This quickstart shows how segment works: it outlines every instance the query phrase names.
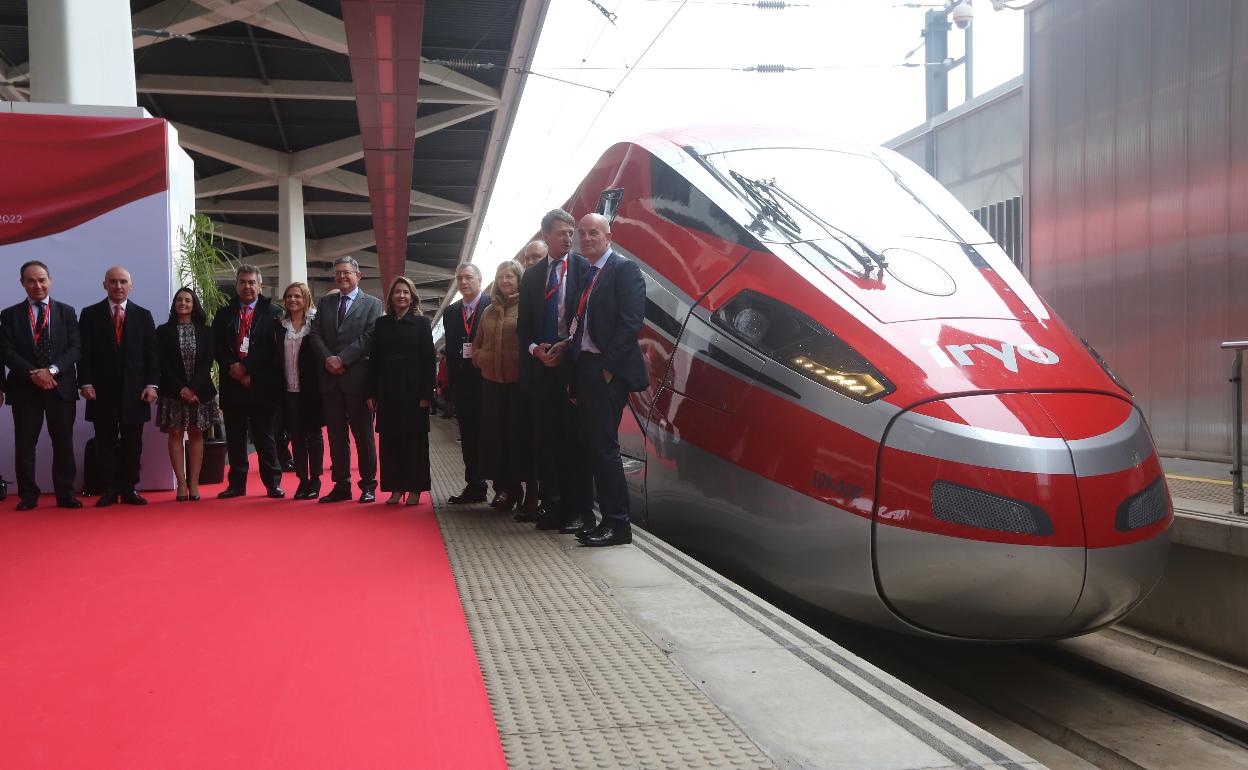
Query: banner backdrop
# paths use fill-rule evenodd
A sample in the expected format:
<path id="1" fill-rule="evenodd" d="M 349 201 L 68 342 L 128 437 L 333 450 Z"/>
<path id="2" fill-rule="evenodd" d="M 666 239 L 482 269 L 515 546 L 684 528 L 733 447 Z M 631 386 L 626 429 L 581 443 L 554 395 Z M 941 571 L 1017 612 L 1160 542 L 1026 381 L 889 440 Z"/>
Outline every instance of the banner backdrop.
<path id="1" fill-rule="evenodd" d="M 190 159 L 178 145 L 174 131 L 163 119 L 0 113 L 0 136 L 4 137 L 5 157 L 0 167 L 0 308 L 25 301 L 18 268 L 29 259 L 47 263 L 52 277 L 51 299 L 80 309 L 104 299 L 103 274 L 116 264 L 128 268 L 134 284 L 130 299 L 151 311 L 158 325 L 167 318 L 173 287 L 179 227 L 184 227 L 194 208 L 193 169 Z M 174 486 L 164 436 L 150 423 L 145 431 L 141 489 L 166 489 Z M 14 479 L 12 418 L 7 402 L 0 412 L 0 471 L 11 483 Z M 38 444 L 38 482 L 45 492 L 51 492 L 51 447 L 45 431 Z M 82 448 L 94 429 L 82 419 L 85 401 L 79 400 L 75 439 L 80 487 L 83 469 Z"/>

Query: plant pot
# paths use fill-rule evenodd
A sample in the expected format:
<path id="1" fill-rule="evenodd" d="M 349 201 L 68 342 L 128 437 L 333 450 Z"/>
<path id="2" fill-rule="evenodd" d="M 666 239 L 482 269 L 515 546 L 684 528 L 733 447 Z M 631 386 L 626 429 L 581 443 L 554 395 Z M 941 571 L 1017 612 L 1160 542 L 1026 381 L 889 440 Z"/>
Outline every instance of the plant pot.
<path id="1" fill-rule="evenodd" d="M 205 440 L 203 459 L 199 479 L 201 485 L 222 483 L 224 481 L 227 455 L 227 443 L 223 440 Z"/>

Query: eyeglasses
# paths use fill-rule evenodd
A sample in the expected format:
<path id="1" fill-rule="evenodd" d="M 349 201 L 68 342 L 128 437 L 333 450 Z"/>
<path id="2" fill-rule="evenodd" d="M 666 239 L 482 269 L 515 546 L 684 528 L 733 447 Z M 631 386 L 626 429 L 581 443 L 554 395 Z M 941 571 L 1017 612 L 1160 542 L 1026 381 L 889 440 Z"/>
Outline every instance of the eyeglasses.
<path id="1" fill-rule="evenodd" d="M 335 277 L 355 274 L 356 271 L 352 270 L 335 270 L 334 275 Z"/>

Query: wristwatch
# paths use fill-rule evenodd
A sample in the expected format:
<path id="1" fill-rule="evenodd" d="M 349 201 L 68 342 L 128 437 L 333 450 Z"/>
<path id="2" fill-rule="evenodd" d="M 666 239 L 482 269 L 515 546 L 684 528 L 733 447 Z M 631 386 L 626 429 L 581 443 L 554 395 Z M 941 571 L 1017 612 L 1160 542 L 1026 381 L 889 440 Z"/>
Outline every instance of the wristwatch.
<path id="1" fill-rule="evenodd" d="M 60 371 L 59 367 L 54 364 L 50 366 L 49 365 L 48 369 L 48 373 L 55 377 L 59 375 Z"/>

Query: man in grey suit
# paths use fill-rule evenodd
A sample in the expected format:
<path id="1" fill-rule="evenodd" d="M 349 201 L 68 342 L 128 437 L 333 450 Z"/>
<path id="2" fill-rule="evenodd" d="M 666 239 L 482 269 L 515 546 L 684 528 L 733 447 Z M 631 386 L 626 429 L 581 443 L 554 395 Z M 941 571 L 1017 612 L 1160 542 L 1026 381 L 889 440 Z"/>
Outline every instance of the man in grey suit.
<path id="1" fill-rule="evenodd" d="M 338 293 L 325 296 L 320 301 L 308 338 L 323 366 L 320 376 L 320 387 L 328 433 L 334 486 L 319 502 L 330 503 L 351 500 L 350 475 L 351 458 L 347 429 L 355 439 L 360 477 L 360 503 L 371 503 L 375 500 L 377 457 L 372 415 L 367 404 L 369 349 L 376 319 L 382 314 L 383 302 L 359 289 L 360 274 L 358 262 L 350 257 L 341 257 L 334 262 L 334 278 Z"/>

